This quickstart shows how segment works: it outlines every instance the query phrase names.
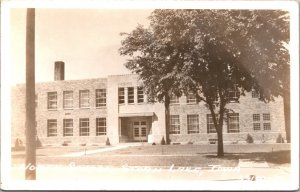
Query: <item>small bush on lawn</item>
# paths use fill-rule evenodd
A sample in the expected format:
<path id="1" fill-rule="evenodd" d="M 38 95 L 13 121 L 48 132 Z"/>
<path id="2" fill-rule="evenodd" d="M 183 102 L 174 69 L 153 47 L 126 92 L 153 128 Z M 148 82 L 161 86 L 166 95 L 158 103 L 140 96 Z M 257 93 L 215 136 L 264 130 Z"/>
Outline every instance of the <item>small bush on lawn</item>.
<path id="1" fill-rule="evenodd" d="M 249 143 L 253 143 L 253 139 L 251 135 L 249 134 L 247 134 L 246 142 Z"/>
<path id="2" fill-rule="evenodd" d="M 62 144 L 62 146 L 68 146 L 68 142 L 64 141 Z"/>
<path id="3" fill-rule="evenodd" d="M 164 137 L 163 137 L 161 141 L 161 145 L 165 145 L 166 143 Z"/>
<path id="4" fill-rule="evenodd" d="M 194 143 L 191 141 L 189 141 L 188 144 L 190 144 L 190 145 Z"/>
<path id="5" fill-rule="evenodd" d="M 276 140 L 276 143 L 284 143 L 284 140 L 281 134 L 279 134 Z"/>
<path id="6" fill-rule="evenodd" d="M 110 138 L 107 138 L 106 143 L 107 146 L 110 146 L 111 145 L 109 139 Z"/>

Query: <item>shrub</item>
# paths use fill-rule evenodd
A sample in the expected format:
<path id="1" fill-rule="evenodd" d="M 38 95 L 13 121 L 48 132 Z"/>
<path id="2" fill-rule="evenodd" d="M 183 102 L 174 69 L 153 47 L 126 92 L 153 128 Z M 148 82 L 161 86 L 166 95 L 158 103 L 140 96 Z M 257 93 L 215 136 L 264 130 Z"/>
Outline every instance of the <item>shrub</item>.
<path id="1" fill-rule="evenodd" d="M 279 134 L 276 140 L 276 143 L 284 143 L 284 140 L 281 134 Z"/>
<path id="2" fill-rule="evenodd" d="M 247 134 L 246 142 L 249 143 L 253 143 L 253 139 L 251 135 L 249 134 Z"/>
<path id="3" fill-rule="evenodd" d="M 37 136 L 36 143 L 36 147 L 38 148 L 42 147 L 42 144 L 39 138 Z"/>
<path id="4" fill-rule="evenodd" d="M 62 144 L 62 146 L 68 146 L 68 142 L 64 141 Z"/>
<path id="5" fill-rule="evenodd" d="M 152 145 L 156 145 L 155 141 L 154 143 L 153 141 Z"/>
<path id="6" fill-rule="evenodd" d="M 188 144 L 193 144 L 193 142 L 191 141 L 189 141 Z"/>
<path id="7" fill-rule="evenodd" d="M 161 145 L 165 145 L 166 143 L 164 137 L 163 137 L 161 141 Z"/>
<path id="8" fill-rule="evenodd" d="M 106 143 L 107 146 L 110 146 L 111 145 L 109 139 L 110 138 L 107 138 Z"/>

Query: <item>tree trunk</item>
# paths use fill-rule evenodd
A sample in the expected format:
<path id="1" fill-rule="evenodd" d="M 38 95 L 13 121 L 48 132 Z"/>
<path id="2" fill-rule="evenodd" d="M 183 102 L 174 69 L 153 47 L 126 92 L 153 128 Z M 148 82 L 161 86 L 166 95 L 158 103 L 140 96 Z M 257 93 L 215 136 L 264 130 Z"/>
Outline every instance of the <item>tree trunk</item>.
<path id="1" fill-rule="evenodd" d="M 292 142 L 291 141 L 290 134 L 291 129 L 290 124 L 290 94 L 288 93 L 286 94 L 285 94 L 283 98 L 284 102 L 284 110 L 285 122 L 286 138 L 288 143 Z"/>
<path id="2" fill-rule="evenodd" d="M 218 141 L 218 147 L 217 156 L 219 157 L 223 157 L 224 155 L 223 139 L 223 137 L 222 128 L 219 127 L 217 131 Z"/>
<path id="3" fill-rule="evenodd" d="M 165 118 L 166 134 L 166 144 L 170 144 L 169 132 L 169 128 L 170 114 L 170 99 L 169 95 L 166 94 L 165 97 L 165 103 L 164 101 L 165 107 Z"/>
<path id="4" fill-rule="evenodd" d="M 25 176 L 26 180 L 36 180 L 36 139 L 35 116 L 35 9 L 29 8 L 27 11 L 26 37 L 26 131 L 25 129 L 26 135 L 26 146 L 25 165 L 26 167 L 25 172 Z"/>

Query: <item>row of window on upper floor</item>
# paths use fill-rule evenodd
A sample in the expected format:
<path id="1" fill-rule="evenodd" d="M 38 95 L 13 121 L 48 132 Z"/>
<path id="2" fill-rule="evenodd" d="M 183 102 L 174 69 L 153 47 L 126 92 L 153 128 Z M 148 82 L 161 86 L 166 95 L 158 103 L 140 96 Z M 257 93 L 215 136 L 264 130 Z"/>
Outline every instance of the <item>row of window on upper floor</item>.
<path id="1" fill-rule="evenodd" d="M 186 102 L 189 103 L 193 104 L 198 103 L 198 101 L 195 94 L 193 93 L 188 93 L 186 97 Z M 228 94 L 229 99 L 235 101 L 239 98 L 240 94 L 241 93 L 237 90 L 231 90 L 233 91 L 229 91 Z M 170 104 L 177 104 L 181 103 L 179 101 L 179 97 L 175 96 L 173 93 L 170 99 Z M 257 91 L 253 90 L 252 89 L 251 94 L 252 98 L 257 98 L 259 97 L 259 93 Z"/>
<path id="2" fill-rule="evenodd" d="M 90 91 L 88 90 L 79 90 L 79 108 L 89 108 L 90 106 Z M 105 107 L 106 105 L 106 89 L 96 89 L 95 94 L 95 104 L 97 108 L 100 107 Z M 73 96 L 74 92 L 72 91 L 63 91 L 63 108 L 66 109 L 73 109 L 74 107 L 74 100 Z M 58 99 L 57 92 L 48 92 L 47 97 L 48 97 L 47 101 L 48 103 L 47 105 L 49 110 L 57 110 L 58 105 L 57 102 Z"/>
<path id="3" fill-rule="evenodd" d="M 144 91 L 143 87 L 137 87 L 136 95 L 133 87 L 128 87 L 126 93 L 124 87 L 120 87 L 118 90 L 118 104 L 126 104 L 124 103 L 133 104 L 136 102 L 139 103 L 144 103 L 145 101 L 144 95 Z M 79 108 L 90 108 L 90 94 L 89 90 L 79 90 Z M 95 104 L 97 108 L 106 106 L 106 89 L 96 89 L 95 94 Z M 73 91 L 63 91 L 63 109 L 74 109 L 73 95 Z M 57 110 L 57 92 L 48 92 L 48 110 Z M 198 102 L 196 96 L 192 93 L 187 94 L 187 103 L 194 104 Z M 179 104 L 179 97 L 172 95 L 170 100 L 170 104 Z M 230 92 L 230 96 L 233 100 L 238 98 L 240 92 L 236 91 Z M 259 94 L 255 91 L 252 91 L 252 98 L 258 98 Z M 127 94 L 127 100 L 125 100 L 125 94 Z M 136 96 L 136 101 L 134 100 Z"/>

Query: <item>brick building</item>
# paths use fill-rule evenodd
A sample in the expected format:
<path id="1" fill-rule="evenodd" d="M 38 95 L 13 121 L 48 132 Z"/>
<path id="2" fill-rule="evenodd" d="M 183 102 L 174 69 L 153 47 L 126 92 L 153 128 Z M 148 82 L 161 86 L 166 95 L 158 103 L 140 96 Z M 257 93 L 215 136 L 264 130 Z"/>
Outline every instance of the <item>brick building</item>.
<path id="1" fill-rule="evenodd" d="M 80 80 L 64 80 L 64 62 L 55 62 L 55 82 L 36 83 L 36 127 L 37 135 L 43 145 L 60 145 L 65 142 L 76 144 L 83 144 L 104 143 L 108 137 L 112 144 L 124 142 L 138 142 L 159 143 L 165 135 L 165 111 L 163 103 L 149 103 L 143 91 L 143 83 L 139 80 L 137 75 L 114 75 L 103 78 Z M 253 92 L 241 97 L 238 103 L 230 103 L 227 107 L 231 110 L 226 116 L 223 129 L 224 135 L 224 143 L 246 142 L 247 133 L 252 136 L 255 143 L 266 142 L 275 142 L 280 133 L 285 139 L 283 103 L 283 98 L 276 98 L 276 101 L 267 104 L 259 101 L 257 93 Z M 170 136 L 171 142 L 180 143 L 209 143 L 217 138 L 209 111 L 203 103 L 198 103 L 191 93 L 189 96 L 172 97 L 170 107 Z M 12 143 L 18 138 L 25 141 L 25 85 L 18 85 L 12 88 Z"/>

